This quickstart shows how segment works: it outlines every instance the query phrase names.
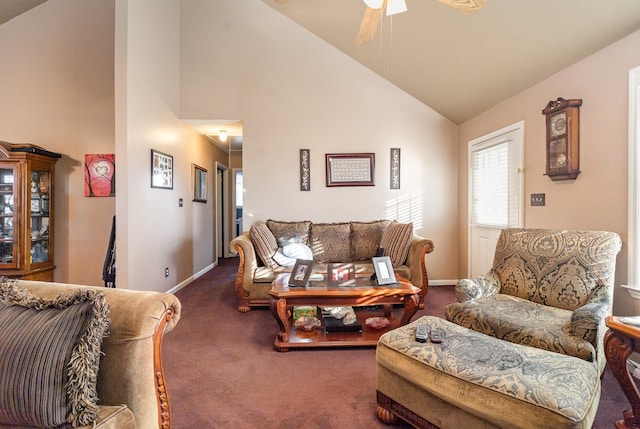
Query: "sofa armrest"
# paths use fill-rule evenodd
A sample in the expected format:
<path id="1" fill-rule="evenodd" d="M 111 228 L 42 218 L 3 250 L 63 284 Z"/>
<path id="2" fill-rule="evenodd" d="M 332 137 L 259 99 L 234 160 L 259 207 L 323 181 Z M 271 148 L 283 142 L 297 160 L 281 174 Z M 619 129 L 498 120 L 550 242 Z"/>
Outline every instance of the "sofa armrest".
<path id="1" fill-rule="evenodd" d="M 239 265 L 235 283 L 235 288 L 239 304 L 237 309 L 241 312 L 246 312 L 250 311 L 249 301 L 251 296 L 248 291 L 244 288 L 244 284 L 253 284 L 253 275 L 258 266 L 258 261 L 254 246 L 250 238 L 249 232 L 246 232 L 233 239 L 230 243 L 232 251 L 239 255 Z"/>
<path id="2" fill-rule="evenodd" d="M 103 353 L 100 363 L 97 384 L 99 404 L 104 405 L 126 404 L 135 416 L 137 427 L 152 428 L 171 427 L 171 419 L 168 395 L 162 365 L 162 340 L 164 333 L 173 329 L 181 317 L 181 304 L 177 297 L 172 294 L 149 291 L 141 291 L 36 281 L 22 281 L 17 284 L 33 294 L 46 299 L 52 299 L 61 294 L 70 294 L 81 288 L 90 288 L 99 289 L 104 295 L 109 307 L 110 327 L 108 336 L 104 338 L 101 349 Z"/>
<path id="3" fill-rule="evenodd" d="M 455 289 L 456 298 L 458 302 L 469 302 L 480 298 L 497 294 L 500 290 L 500 282 L 498 277 L 491 271 L 484 277 L 469 279 L 462 279 L 457 282 Z"/>
<path id="4" fill-rule="evenodd" d="M 414 234 L 412 240 L 405 265 L 410 269 L 411 275 L 411 283 L 415 286 L 421 289 L 419 301 L 419 308 L 424 309 L 424 299 L 428 291 L 428 276 L 426 268 L 425 257 L 426 253 L 431 253 L 434 249 L 433 241 Z"/>
<path id="5" fill-rule="evenodd" d="M 604 331 L 605 321 L 606 317 L 610 314 L 611 308 L 611 298 L 608 296 L 602 296 L 573 311 L 571 317 L 571 325 L 574 335 L 584 339 L 595 345 L 600 331 Z"/>

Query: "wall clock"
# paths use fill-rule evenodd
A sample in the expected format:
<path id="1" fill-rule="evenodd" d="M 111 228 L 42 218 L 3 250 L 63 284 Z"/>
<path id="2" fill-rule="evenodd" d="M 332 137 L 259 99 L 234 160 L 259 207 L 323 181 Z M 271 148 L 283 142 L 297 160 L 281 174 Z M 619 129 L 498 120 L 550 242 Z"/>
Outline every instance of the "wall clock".
<path id="1" fill-rule="evenodd" d="M 559 98 L 549 102 L 542 112 L 546 117 L 546 175 L 553 180 L 575 180 L 580 172 L 579 167 L 579 108 L 582 103 L 582 99 L 569 99 Z"/>

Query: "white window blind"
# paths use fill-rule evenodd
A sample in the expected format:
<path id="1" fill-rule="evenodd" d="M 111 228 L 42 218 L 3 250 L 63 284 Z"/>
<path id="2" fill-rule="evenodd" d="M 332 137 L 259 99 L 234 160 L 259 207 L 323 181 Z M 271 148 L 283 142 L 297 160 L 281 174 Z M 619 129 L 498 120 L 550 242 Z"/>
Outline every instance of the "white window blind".
<path id="1" fill-rule="evenodd" d="M 518 207 L 519 201 L 512 197 L 518 195 L 517 189 L 518 183 L 518 167 L 513 163 L 517 161 L 511 152 L 512 140 L 508 140 L 489 146 L 482 145 L 472 148 L 471 166 L 472 182 L 472 224 L 479 225 L 501 227 L 518 226 Z"/>

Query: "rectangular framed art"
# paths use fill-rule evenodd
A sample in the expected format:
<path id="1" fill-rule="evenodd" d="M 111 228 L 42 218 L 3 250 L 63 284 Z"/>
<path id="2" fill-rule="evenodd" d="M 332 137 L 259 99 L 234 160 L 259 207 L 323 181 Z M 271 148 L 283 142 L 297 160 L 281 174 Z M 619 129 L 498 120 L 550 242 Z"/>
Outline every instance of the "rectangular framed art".
<path id="1" fill-rule="evenodd" d="M 391 262 L 390 257 L 386 256 L 380 257 L 373 257 L 372 260 L 374 267 L 376 278 L 378 285 L 394 284 L 397 282 L 395 276 L 392 263 Z"/>
<path id="2" fill-rule="evenodd" d="M 207 203 L 207 170 L 193 163 L 193 174 L 194 192 L 193 201 Z"/>
<path id="3" fill-rule="evenodd" d="M 341 154 L 326 154 L 326 187 L 347 186 L 374 186 L 374 177 L 375 157 L 375 153 L 345 153 Z"/>
<path id="4" fill-rule="evenodd" d="M 151 149 L 151 188 L 173 189 L 173 156 Z"/>

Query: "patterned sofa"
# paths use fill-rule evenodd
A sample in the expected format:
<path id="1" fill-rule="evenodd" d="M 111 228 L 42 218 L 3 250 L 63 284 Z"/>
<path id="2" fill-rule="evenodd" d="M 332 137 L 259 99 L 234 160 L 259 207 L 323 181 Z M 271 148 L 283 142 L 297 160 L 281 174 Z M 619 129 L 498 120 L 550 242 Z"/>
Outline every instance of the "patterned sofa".
<path id="1" fill-rule="evenodd" d="M 269 306 L 271 284 L 279 274 L 290 272 L 293 267 L 280 265 L 278 257 L 285 243 L 293 240 L 307 246 L 314 261 L 313 273 L 326 273 L 328 263 L 355 263 L 356 273 L 373 273 L 371 258 L 376 255 L 379 247 L 385 247 L 385 254 L 390 257 L 396 274 L 402 276 L 421 289 L 420 298 L 420 308 L 424 308 L 424 298 L 428 289 L 428 278 L 425 263 L 425 255 L 433 251 L 434 246 L 432 241 L 414 234 L 412 224 L 385 220 L 361 222 L 313 223 L 309 221 L 285 222 L 270 219 L 263 223 L 259 222 L 253 225 L 250 231 L 244 233 L 231 241 L 231 247 L 240 256 L 235 286 L 239 312 L 249 312 L 251 307 Z"/>
<path id="2" fill-rule="evenodd" d="M 601 373 L 605 366 L 603 343 L 606 316 L 611 313 L 616 257 L 621 247 L 620 237 L 612 232 L 535 229 L 512 229 L 503 229 L 497 244 L 492 268 L 484 278 L 460 280 L 456 286 L 456 303 L 449 304 L 444 310 L 447 320 L 482 333 L 512 342 L 572 356 L 596 363 Z"/>

